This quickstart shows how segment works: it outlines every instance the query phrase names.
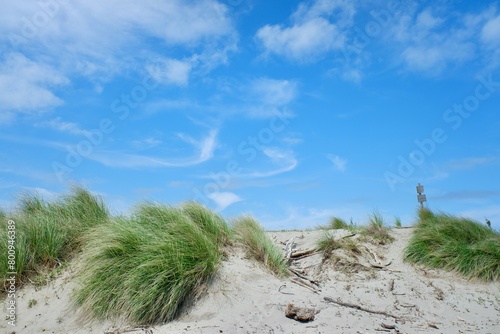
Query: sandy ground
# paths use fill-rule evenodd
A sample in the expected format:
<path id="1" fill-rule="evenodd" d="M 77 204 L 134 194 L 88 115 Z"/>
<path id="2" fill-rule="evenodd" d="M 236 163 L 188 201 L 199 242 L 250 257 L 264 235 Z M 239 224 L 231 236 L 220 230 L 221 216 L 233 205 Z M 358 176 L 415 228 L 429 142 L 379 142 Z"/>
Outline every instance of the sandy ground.
<path id="1" fill-rule="evenodd" d="M 322 253 L 314 254 L 293 261 L 292 266 L 300 274 L 314 283 L 301 284 L 296 274 L 282 280 L 272 276 L 259 264 L 246 258 L 243 251 L 236 251 L 225 261 L 203 296 L 185 309 L 177 320 L 168 324 L 144 328 L 133 328 L 126 325 L 105 322 L 91 324 L 79 324 L 74 310 L 70 308 L 69 296 L 75 285 L 72 280 L 74 270 L 70 267 L 48 285 L 37 289 L 27 286 L 18 292 L 17 322 L 15 327 L 8 325 L 6 319 L 0 326 L 0 333 L 146 333 L 162 334 L 193 333 L 274 333 L 473 333 L 500 334 L 500 284 L 471 282 L 447 272 L 417 268 L 402 262 L 402 253 L 413 229 L 393 229 L 392 233 L 396 240 L 393 244 L 383 246 L 364 243 L 356 254 L 334 251 L 336 255 L 324 260 Z M 292 238 L 295 243 L 294 253 L 314 248 L 317 240 L 323 235 L 323 231 L 268 232 L 284 250 L 284 244 Z M 308 322 L 301 322 L 285 317 L 285 309 L 289 303 L 299 307 L 315 309 L 315 319 Z M 338 231 L 338 239 L 349 234 L 345 231 Z"/>

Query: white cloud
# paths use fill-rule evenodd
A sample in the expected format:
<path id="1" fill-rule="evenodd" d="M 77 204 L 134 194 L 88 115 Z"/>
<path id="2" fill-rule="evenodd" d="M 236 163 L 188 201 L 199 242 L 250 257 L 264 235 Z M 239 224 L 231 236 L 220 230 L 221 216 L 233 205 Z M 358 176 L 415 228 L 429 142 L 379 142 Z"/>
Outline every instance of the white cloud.
<path id="1" fill-rule="evenodd" d="M 486 50 L 486 52 L 489 58 L 488 61 L 488 70 L 492 70 L 500 67 L 500 14 L 487 20 L 481 31 L 481 40 Z"/>
<path id="2" fill-rule="evenodd" d="M 189 79 L 189 75 L 193 65 L 188 61 L 182 61 L 174 59 L 165 58 L 161 59 L 158 59 L 154 62 L 151 63 L 146 66 L 146 69 L 151 76 L 158 82 L 161 84 L 170 84 L 182 86 L 187 86 Z"/>
<path id="3" fill-rule="evenodd" d="M 403 65 L 409 70 L 424 73 L 430 75 L 438 75 L 452 65 L 462 65 L 472 60 L 483 62 L 485 67 L 490 68 L 500 64 L 496 59 L 500 51 L 495 52 L 500 44 L 500 16 L 495 15 L 496 9 L 492 7 L 478 14 L 471 14 L 466 12 L 460 13 L 460 16 L 450 15 L 446 8 L 430 7 L 413 14 L 396 17 L 389 30 L 388 41 L 392 47 L 399 51 Z M 488 50 L 494 52 L 481 52 L 481 43 Z"/>
<path id="4" fill-rule="evenodd" d="M 497 162 L 498 164 L 498 159 L 494 157 L 469 157 L 467 158 L 457 159 L 447 162 L 443 167 L 448 170 L 468 170 L 476 168 L 476 167 L 491 164 Z"/>
<path id="5" fill-rule="evenodd" d="M 275 168 L 267 171 L 260 171 L 248 173 L 239 174 L 239 177 L 246 178 L 264 178 L 292 171 L 298 166 L 298 162 L 294 155 L 292 151 L 275 148 L 264 148 L 262 152 L 272 163 Z"/>
<path id="6" fill-rule="evenodd" d="M 409 27 L 411 42 L 401 54 L 406 64 L 410 69 L 432 73 L 438 73 L 444 69 L 450 63 L 461 63 L 474 57 L 475 47 L 471 39 L 471 32 L 465 31 L 466 27 L 459 27 L 452 29 L 442 29 L 446 21 L 434 15 L 429 8 L 419 13 L 416 17 L 413 25 Z"/>
<path id="7" fill-rule="evenodd" d="M 245 100 L 246 98 L 248 105 L 245 111 L 252 117 L 262 118 L 275 117 L 279 112 L 278 110 L 286 107 L 296 99 L 298 95 L 297 82 L 292 80 L 283 80 L 267 78 L 260 78 L 252 81 L 247 89 Z"/>
<path id="8" fill-rule="evenodd" d="M 356 83 L 360 83 L 363 77 L 363 74 L 361 70 L 360 69 L 352 68 L 350 69 L 345 69 L 342 75 L 342 77 L 344 80 L 352 82 L 358 84 Z"/>
<path id="9" fill-rule="evenodd" d="M 22 5 L 12 3 L 2 9 L 0 28 L 10 33 L 3 36 L 4 40 L 16 33 L 22 37 L 27 35 L 23 30 L 24 25 L 34 24 L 35 35 L 22 47 L 27 47 L 27 44 L 41 44 L 47 46 L 56 46 L 55 52 L 62 51 L 66 53 L 81 54 L 94 58 L 109 55 L 110 52 L 118 52 L 121 47 L 126 48 L 137 43 L 136 34 L 143 34 L 156 38 L 169 45 L 182 45 L 195 46 L 207 41 L 222 37 L 232 33 L 232 23 L 228 15 L 228 11 L 226 6 L 214 0 L 185 2 L 180 0 L 161 0 L 152 2 L 142 3 L 131 0 L 110 0 L 103 2 L 97 2 L 78 0 L 60 4 L 46 24 L 39 24 L 32 18 L 38 13 L 44 14 L 39 1 L 27 0 Z M 99 48 L 94 47 L 99 44 Z"/>
<path id="10" fill-rule="evenodd" d="M 481 33 L 481 38 L 483 42 L 489 45 L 496 46 L 500 46 L 500 15 L 497 16 L 487 21 L 483 27 Z"/>
<path id="11" fill-rule="evenodd" d="M 347 160 L 344 159 L 337 155 L 329 154 L 328 153 L 327 158 L 333 163 L 333 167 L 338 171 L 343 172 L 346 170 Z"/>
<path id="12" fill-rule="evenodd" d="M 262 104 L 272 107 L 281 107 L 287 105 L 295 99 L 297 95 L 297 84 L 295 81 L 285 80 L 281 80 L 266 78 L 261 78 L 253 81 L 250 88 L 252 92 Z"/>
<path id="13" fill-rule="evenodd" d="M 217 143 L 216 138 L 217 138 L 218 130 L 214 129 L 209 132 L 208 136 L 203 139 L 198 141 L 188 136 L 183 134 L 179 134 L 178 136 L 185 141 L 192 144 L 193 146 L 197 148 L 200 154 L 199 160 L 204 161 L 211 159 L 213 157 L 213 153 L 216 147 Z"/>
<path id="14" fill-rule="evenodd" d="M 323 56 L 327 53 L 333 50 L 338 50 L 343 47 L 345 40 L 345 33 L 341 30 L 351 23 L 354 12 L 353 5 L 346 1 L 324 0 L 317 0 L 309 6 L 302 2 L 297 10 L 291 17 L 292 24 L 290 26 L 274 25 L 266 25 L 258 30 L 256 37 L 260 42 L 267 53 L 272 53 L 292 59 L 305 62 L 314 60 Z"/>
<path id="15" fill-rule="evenodd" d="M 336 48 L 340 48 L 343 44 L 344 40 L 336 27 L 323 18 L 317 18 L 307 22 L 287 28 L 275 25 L 267 25 L 261 28 L 257 33 L 257 37 L 262 43 L 267 52 L 273 53 L 294 59 L 302 60 L 306 60 L 325 53 Z"/>
<path id="16" fill-rule="evenodd" d="M 85 77 L 96 86 L 96 91 L 102 90 L 103 83 L 112 79 L 116 74 L 144 70 L 143 64 L 163 56 L 152 51 L 161 44 L 166 54 L 174 50 L 182 51 L 189 61 L 165 58 L 162 69 L 157 68 L 156 77 L 161 83 L 184 86 L 188 84 L 192 69 L 196 67 L 200 75 L 226 61 L 228 53 L 236 49 L 237 37 L 227 6 L 216 0 L 197 1 L 161 0 L 144 3 L 131 0 L 111 0 L 100 2 L 79 0 L 71 1 L 48 1 L 27 0 L 20 2 L 11 2 L 3 6 L 0 15 L 0 47 L 7 52 L 17 51 L 15 59 L 0 59 L 0 105 L 7 110 L 29 110 L 54 107 L 64 103 L 54 92 L 54 86 L 69 82 L 66 78 Z M 35 76 L 29 75 L 28 70 L 38 70 Z M 19 66 L 12 66 L 12 61 L 16 61 Z M 4 116 L 3 124 L 9 120 Z"/>
<path id="17" fill-rule="evenodd" d="M 62 121 L 61 117 L 56 117 L 56 118 L 36 124 L 38 126 L 47 127 L 57 131 L 64 132 L 75 135 L 90 135 L 91 133 L 90 131 L 84 130 L 79 127 L 76 123 Z"/>
<path id="18" fill-rule="evenodd" d="M 415 24 L 418 30 L 424 32 L 428 32 L 429 30 L 440 26 L 444 21 L 443 19 L 435 16 L 432 13 L 429 9 L 426 9 L 423 11 L 417 16 L 416 20 L 416 24 Z"/>
<path id="19" fill-rule="evenodd" d="M 132 146 L 136 148 L 143 149 L 152 148 L 162 144 L 162 141 L 154 138 L 153 137 L 149 137 L 142 140 L 136 140 L 132 141 Z"/>
<path id="20" fill-rule="evenodd" d="M 185 167 L 199 164 L 211 159 L 213 157 L 214 151 L 217 145 L 217 130 L 211 130 L 207 136 L 199 140 L 193 139 L 187 136 L 179 136 L 185 141 L 191 144 L 194 148 L 194 154 L 192 157 L 184 158 L 170 158 L 168 159 L 142 155 L 113 151 L 96 150 L 90 154 L 88 158 L 96 161 L 108 167 L 129 168 L 142 168 L 147 167 L 151 168 L 168 167 Z"/>
<path id="21" fill-rule="evenodd" d="M 221 211 L 233 204 L 242 201 L 243 199 L 237 195 L 233 193 L 229 192 L 213 192 L 208 195 L 208 197 L 213 201 L 214 201 L 217 206 L 216 210 Z"/>
<path id="22" fill-rule="evenodd" d="M 21 112 L 38 112 L 61 105 L 64 102 L 52 92 L 51 88 L 67 84 L 68 80 L 65 76 L 61 74 L 53 67 L 32 61 L 23 55 L 18 53 L 8 53 L 0 64 L 0 107 L 2 111 Z"/>

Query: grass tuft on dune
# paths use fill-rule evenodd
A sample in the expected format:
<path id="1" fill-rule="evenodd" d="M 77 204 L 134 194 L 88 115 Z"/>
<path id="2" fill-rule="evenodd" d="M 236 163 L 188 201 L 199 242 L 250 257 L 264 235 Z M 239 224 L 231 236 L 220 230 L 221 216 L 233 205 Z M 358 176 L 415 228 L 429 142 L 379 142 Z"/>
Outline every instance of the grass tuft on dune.
<path id="1" fill-rule="evenodd" d="M 81 238 L 89 228 L 107 221 L 108 217 L 108 211 L 100 198 L 92 194 L 83 188 L 74 186 L 69 194 L 56 201 L 47 202 L 38 193 L 25 193 L 20 197 L 17 211 L 7 216 L 15 222 L 15 256 L 17 279 L 21 284 L 31 277 L 50 269 L 74 256 L 81 248 Z M 7 228 L 3 225 L 0 234 L 0 263 L 7 263 L 8 258 Z M 0 266 L 0 277 L 5 278 L 9 270 L 8 266 Z M 7 219 L 2 219 L 2 225 L 7 223 Z"/>
<path id="2" fill-rule="evenodd" d="M 362 230 L 362 234 L 369 237 L 373 240 L 382 245 L 390 243 L 394 241 L 394 238 L 391 236 L 390 229 L 386 226 L 385 221 L 381 213 L 374 211 L 370 216 L 370 221 L 368 225 Z"/>
<path id="3" fill-rule="evenodd" d="M 218 269 L 223 256 L 223 247 L 229 240 L 229 228 L 222 218 L 197 204 L 189 203 L 179 208 L 151 203 L 147 203 L 138 207 L 132 217 L 114 219 L 108 224 L 96 227 L 88 236 L 84 253 L 83 266 L 80 272 L 80 287 L 74 295 L 74 301 L 81 309 L 83 317 L 101 319 L 120 318 L 132 324 L 156 324 L 170 321 L 175 318 L 183 304 L 202 290 L 204 286 Z"/>
<path id="4" fill-rule="evenodd" d="M 248 253 L 258 261 L 263 262 L 268 269 L 275 275 L 279 277 L 287 276 L 288 272 L 288 265 L 281 251 L 278 247 L 269 237 L 265 232 L 260 224 L 253 218 L 249 216 L 244 216 L 235 220 L 233 227 L 236 240 L 245 246 Z"/>
<path id="5" fill-rule="evenodd" d="M 413 235 L 404 252 L 405 261 L 434 268 L 441 268 L 458 273 L 469 279 L 478 279 L 484 281 L 498 281 L 500 277 L 500 234 L 493 230 L 475 221 L 465 218 L 444 214 L 435 214 L 427 209 L 419 209 L 419 220 Z"/>

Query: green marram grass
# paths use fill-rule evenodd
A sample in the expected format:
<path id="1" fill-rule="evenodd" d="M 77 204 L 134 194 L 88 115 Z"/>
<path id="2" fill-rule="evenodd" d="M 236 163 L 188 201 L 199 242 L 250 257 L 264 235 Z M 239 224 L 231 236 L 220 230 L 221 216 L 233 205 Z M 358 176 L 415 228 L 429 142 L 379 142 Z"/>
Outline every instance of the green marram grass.
<path id="1" fill-rule="evenodd" d="M 80 288 L 74 293 L 74 302 L 79 307 L 84 318 L 105 319 L 120 318 L 132 324 L 156 324 L 170 321 L 175 318 L 183 304 L 202 290 L 204 286 L 219 268 L 223 255 L 223 247 L 229 240 L 229 228 L 223 219 L 198 204 L 188 203 L 180 207 L 174 207 L 151 203 L 147 203 L 138 207 L 132 217 L 119 217 L 106 224 L 95 227 L 87 236 L 82 269 L 80 273 Z"/>
<path id="2" fill-rule="evenodd" d="M 18 282 L 22 284 L 28 278 L 53 268 L 57 265 L 67 261 L 81 249 L 81 238 L 90 227 L 106 222 L 108 218 L 108 211 L 101 199 L 80 187 L 73 187 L 69 194 L 56 201 L 47 202 L 37 193 L 25 193 L 19 199 L 16 212 L 8 215 L 15 223 L 16 269 Z M 0 263 L 7 263 L 7 222 L 4 218 L 1 223 L 0 238 Z M 5 266 L 0 266 L 0 277 L 5 278 L 9 269 Z"/>
<path id="3" fill-rule="evenodd" d="M 394 224 L 396 228 L 401 228 L 402 226 L 402 222 L 399 216 L 398 218 L 397 215 L 394 219 Z"/>
<path id="4" fill-rule="evenodd" d="M 249 216 L 245 216 L 239 218 L 234 221 L 233 226 L 236 240 L 245 246 L 249 254 L 257 260 L 264 263 L 267 268 L 274 274 L 279 277 L 286 276 L 289 272 L 287 263 L 281 251 L 278 247 L 269 237 L 265 232 L 260 224 L 253 218 Z"/>
<path id="5" fill-rule="evenodd" d="M 230 244 L 231 234 L 232 234 L 231 230 L 229 226 L 221 216 L 195 202 L 188 202 L 183 204 L 181 208 L 185 214 L 186 214 L 197 224 L 203 227 L 206 232 L 213 237 L 217 244 L 226 246 Z"/>
<path id="6" fill-rule="evenodd" d="M 420 209 L 419 214 L 419 220 L 413 235 L 404 252 L 405 261 L 434 268 L 441 268 L 459 273 L 468 279 L 478 279 L 484 281 L 498 281 L 500 277 L 500 234 L 493 230 L 470 219 L 448 215 L 443 213 L 435 214 L 427 209 Z"/>
<path id="7" fill-rule="evenodd" d="M 7 214 L 4 210 L 0 208 L 0 223 L 2 224 L 6 222 L 7 222 L 8 218 L 7 220 L 8 215 Z"/>
<path id="8" fill-rule="evenodd" d="M 358 242 L 350 238 L 346 239 L 339 239 L 333 234 L 326 232 L 324 236 L 320 238 L 317 244 L 317 249 L 323 252 L 324 257 L 328 257 L 332 252 L 338 249 L 342 249 L 350 253 L 354 254 L 358 254 L 360 253 L 359 249 Z"/>
<path id="9" fill-rule="evenodd" d="M 386 226 L 385 221 L 381 213 L 376 211 L 371 214 L 369 219 L 370 221 L 368 225 L 362 230 L 362 235 L 369 237 L 380 244 L 385 244 L 393 242 L 394 240 L 390 233 L 390 229 Z"/>
<path id="10" fill-rule="evenodd" d="M 346 221 L 341 218 L 336 217 L 332 217 L 334 218 L 331 218 L 329 227 L 332 229 L 349 229 L 350 226 L 348 225 Z"/>

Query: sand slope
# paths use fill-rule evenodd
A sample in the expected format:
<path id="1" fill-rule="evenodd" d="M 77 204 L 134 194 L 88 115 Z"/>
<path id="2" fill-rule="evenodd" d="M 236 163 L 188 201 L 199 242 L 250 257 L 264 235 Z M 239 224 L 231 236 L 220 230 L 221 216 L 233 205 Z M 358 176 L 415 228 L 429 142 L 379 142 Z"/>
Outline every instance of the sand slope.
<path id="1" fill-rule="evenodd" d="M 271 275 L 259 264 L 246 258 L 243 250 L 237 250 L 230 254 L 213 280 L 207 287 L 207 291 L 192 305 L 188 305 L 177 320 L 168 324 L 146 328 L 134 328 L 121 324 L 106 322 L 82 325 L 77 322 L 76 312 L 69 307 L 69 294 L 76 284 L 71 280 L 74 271 L 70 268 L 54 281 L 37 291 L 32 287 L 26 287 L 19 291 L 17 325 L 14 329 L 5 322 L 0 325 L 0 332 L 31 333 L 218 333 L 447 333 L 500 333 L 500 284 L 470 282 L 450 273 L 437 270 L 423 270 L 402 262 L 402 252 L 413 229 L 394 229 L 392 233 L 397 241 L 384 247 L 367 243 L 354 261 L 353 255 L 340 253 L 326 261 L 320 253 L 294 261 L 293 266 L 305 276 L 318 284 L 315 290 L 295 283 L 291 278 L 279 279 Z M 294 231 L 290 232 L 269 232 L 270 236 L 281 246 L 293 237 L 296 244 L 295 252 L 313 248 L 324 231 Z M 300 307 L 315 308 L 317 312 L 314 321 L 303 323 L 285 317 L 284 311 L 289 302 Z M 383 265 L 390 264 L 383 268 L 373 268 L 371 264 L 375 264 L 374 253 Z M 349 233 L 337 231 L 339 239 Z M 31 300 L 37 300 L 36 305 L 28 306 Z M 328 302 L 333 300 L 344 305 Z"/>

